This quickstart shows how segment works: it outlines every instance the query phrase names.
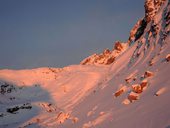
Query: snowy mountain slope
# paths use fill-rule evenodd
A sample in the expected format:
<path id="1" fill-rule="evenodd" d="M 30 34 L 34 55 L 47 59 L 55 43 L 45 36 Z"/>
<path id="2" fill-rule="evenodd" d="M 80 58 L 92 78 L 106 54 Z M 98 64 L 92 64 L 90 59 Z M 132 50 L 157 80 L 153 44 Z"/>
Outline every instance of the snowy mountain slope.
<path id="1" fill-rule="evenodd" d="M 104 67 L 84 66 L 78 65 L 76 66 L 72 66 L 66 67 L 62 69 L 48 68 L 43 68 L 28 70 L 21 70 L 17 71 L 11 70 L 1 70 L 0 75 L 0 79 L 2 80 L 1 85 L 1 103 L 4 107 L 2 111 L 2 115 L 5 115 L 0 121 L 1 126 L 9 125 L 9 127 L 13 127 L 13 121 L 7 121 L 9 114 L 5 111 L 12 106 L 18 106 L 21 104 L 29 103 L 32 108 L 31 111 L 33 112 L 32 115 L 34 115 L 34 109 L 38 109 L 36 112 L 40 111 L 38 108 L 42 108 L 43 105 L 50 107 L 53 105 L 56 110 L 55 113 L 54 117 L 50 115 L 50 118 L 56 118 L 60 111 L 70 111 L 73 106 L 77 104 L 79 100 L 86 96 L 91 90 L 98 87 L 105 79 L 108 67 Z M 4 89 L 2 87 L 3 85 L 10 86 L 14 88 L 11 92 L 8 89 L 8 87 Z M 21 122 L 15 119 L 17 125 L 21 123 Z M 39 117 L 44 116 L 44 115 L 41 111 L 40 113 Z M 7 92 L 3 93 L 2 94 L 3 90 L 7 90 Z M 45 109 L 49 109 L 47 108 L 45 107 Z M 47 105 L 51 104 L 50 106 Z M 22 115 L 25 116 L 27 115 Z"/>
<path id="2" fill-rule="evenodd" d="M 33 128 L 37 127 L 62 128 L 128 128 L 170 128 L 170 104 L 169 100 L 170 94 L 170 54 L 170 0 L 148 0 L 145 2 L 146 16 L 142 19 L 147 24 L 137 24 L 130 35 L 130 37 L 126 45 L 129 44 L 128 48 L 116 57 L 116 60 L 109 65 L 98 65 L 98 62 L 106 62 L 110 54 L 105 56 L 103 60 L 91 61 L 85 65 L 79 65 L 69 66 L 61 69 L 53 68 L 43 68 L 28 70 L 0 70 L 1 89 L 0 106 L 0 127 L 14 128 L 23 127 Z"/>
<path id="3" fill-rule="evenodd" d="M 151 34 L 148 38 L 148 33 L 153 23 L 148 23 L 144 33 L 137 42 L 133 45 L 120 56 L 117 59 L 110 67 L 111 80 L 108 81 L 106 86 L 103 90 L 99 90 L 95 95 L 91 95 L 87 98 L 73 110 L 73 115 L 80 115 L 76 117 L 78 117 L 80 121 L 75 125 L 72 125 L 72 127 L 85 127 L 110 128 L 114 127 L 117 128 L 125 128 L 123 127 L 132 128 L 170 128 L 170 110 L 169 112 L 170 104 L 169 100 L 170 94 L 170 82 L 169 77 L 170 69 L 169 62 L 164 58 L 169 54 L 170 50 L 170 35 L 168 31 L 164 38 L 161 33 L 167 31 L 164 29 L 166 20 L 164 17 L 168 15 L 169 5 L 167 0 L 165 4 L 161 9 L 154 18 L 153 22 L 157 22 L 157 26 L 160 28 L 156 36 Z M 82 108 L 88 102 L 88 108 Z M 64 127 L 71 127 L 68 122 Z M 140 88 L 145 85 L 145 88 L 142 89 Z M 149 73 L 153 74 L 149 77 Z M 92 114 L 88 116 L 90 111 Z M 92 109 L 98 107 L 94 110 Z"/>

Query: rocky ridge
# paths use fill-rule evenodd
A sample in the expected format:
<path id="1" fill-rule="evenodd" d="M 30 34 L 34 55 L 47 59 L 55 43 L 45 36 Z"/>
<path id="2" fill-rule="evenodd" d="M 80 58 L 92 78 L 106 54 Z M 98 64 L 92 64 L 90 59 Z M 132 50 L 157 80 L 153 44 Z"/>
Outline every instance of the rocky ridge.
<path id="1" fill-rule="evenodd" d="M 84 59 L 80 64 L 85 65 L 109 65 L 113 63 L 116 59 L 122 53 L 132 44 L 140 38 L 144 32 L 146 28 L 147 24 L 150 24 L 148 23 L 152 22 L 152 27 L 151 25 L 150 33 L 157 34 L 158 34 L 158 27 L 154 21 L 154 17 L 160 9 L 161 5 L 166 1 L 164 0 L 146 0 L 144 5 L 145 9 L 145 16 L 141 19 L 137 21 L 137 22 L 131 30 L 130 32 L 129 39 L 125 42 L 118 41 L 114 42 L 114 46 L 112 50 L 106 49 L 103 52 L 103 53 L 98 54 L 94 54 Z M 167 21 L 170 15 L 168 14 L 167 13 Z M 169 21 L 165 22 L 168 23 Z"/>

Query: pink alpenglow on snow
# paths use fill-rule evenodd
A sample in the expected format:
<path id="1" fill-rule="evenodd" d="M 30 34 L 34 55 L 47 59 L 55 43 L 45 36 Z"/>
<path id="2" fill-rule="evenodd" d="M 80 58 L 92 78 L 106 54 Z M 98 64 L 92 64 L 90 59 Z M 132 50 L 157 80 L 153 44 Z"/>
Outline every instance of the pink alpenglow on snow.
<path id="1" fill-rule="evenodd" d="M 106 49 L 103 53 L 97 54 L 95 53 L 82 61 L 81 64 L 73 65 L 62 68 L 54 68 L 48 67 L 26 70 L 12 70 L 6 69 L 0 70 L 0 128 L 22 128 L 26 127 L 31 128 L 135 128 L 170 128 L 170 104 L 169 100 L 170 96 L 170 64 L 169 66 L 170 57 L 169 53 L 170 49 L 170 0 L 145 0 L 145 16 L 138 21 L 131 31 L 129 39 L 123 43 L 119 41 L 116 42 L 112 50 Z"/>

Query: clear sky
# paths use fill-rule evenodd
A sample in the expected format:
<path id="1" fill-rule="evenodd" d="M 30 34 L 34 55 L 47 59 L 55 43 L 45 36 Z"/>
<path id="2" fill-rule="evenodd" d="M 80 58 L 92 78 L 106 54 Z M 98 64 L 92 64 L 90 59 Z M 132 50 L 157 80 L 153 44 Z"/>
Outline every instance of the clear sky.
<path id="1" fill-rule="evenodd" d="M 108 48 L 112 49 L 114 41 L 119 40 L 126 41 L 129 35 L 129 32 L 138 19 L 144 17 L 144 0 L 0 0 L 0 68 L 9 68 L 16 69 L 29 68 L 33 68 L 45 66 L 60 67 L 73 64 L 78 64 L 81 60 L 90 55 L 97 52 L 102 52 L 104 48 Z"/>

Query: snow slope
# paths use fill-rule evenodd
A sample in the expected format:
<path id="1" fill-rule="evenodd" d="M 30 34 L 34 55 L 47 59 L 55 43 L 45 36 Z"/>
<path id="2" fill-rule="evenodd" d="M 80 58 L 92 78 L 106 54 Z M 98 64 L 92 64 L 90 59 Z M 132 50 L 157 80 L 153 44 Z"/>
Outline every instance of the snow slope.
<path id="1" fill-rule="evenodd" d="M 170 52 L 170 1 L 158 0 L 162 4 L 156 3 L 156 5 L 160 5 L 155 14 L 151 13 L 152 16 L 147 21 L 145 27 L 141 29 L 141 26 L 135 27 L 139 29 L 135 30 L 132 35 L 137 38 L 128 42 L 129 46 L 124 52 L 120 54 L 112 64 L 108 65 L 74 65 L 59 69 L 55 68 L 43 68 L 28 70 L 0 70 L 0 118 L 0 127 L 5 128 L 16 128 L 20 127 L 33 128 L 83 128 L 160 128 L 170 128 L 170 103 L 169 99 L 170 95 L 170 59 L 168 56 Z M 137 33 L 140 31 L 141 34 Z"/>
<path id="2" fill-rule="evenodd" d="M 4 83 L 9 83 L 7 84 L 12 85 L 16 88 L 12 92 L 3 94 L 0 98 L 1 103 L 4 107 L 3 109 L 8 108 L 21 104 L 27 103 L 31 103 L 35 108 L 33 106 L 33 109 L 39 109 L 37 107 L 41 108 L 45 105 L 51 104 L 57 109 L 53 117 L 50 114 L 48 118 L 56 118 L 60 111 L 67 111 L 67 113 L 81 100 L 92 90 L 98 88 L 99 85 L 105 80 L 106 74 L 108 67 L 81 66 L 77 65 L 78 66 L 72 66 L 66 67 L 62 69 L 50 68 L 43 68 L 28 70 L 21 70 L 17 71 L 11 70 L 1 70 L 0 75 L 1 81 L 1 85 L 4 85 Z M 0 121 L 1 126 L 8 125 L 12 128 L 14 123 L 17 124 L 22 123 L 17 120 L 11 122 L 7 122 L 9 114 L 2 111 L 6 115 Z M 15 99 L 10 100 L 10 97 L 15 97 Z M 45 115 L 40 112 L 40 117 Z M 35 115 L 33 110 L 31 110 L 33 113 L 29 113 Z M 27 115 L 23 115 L 24 117 Z"/>

